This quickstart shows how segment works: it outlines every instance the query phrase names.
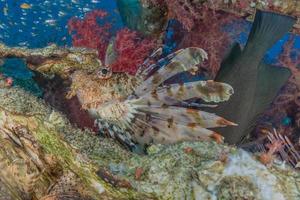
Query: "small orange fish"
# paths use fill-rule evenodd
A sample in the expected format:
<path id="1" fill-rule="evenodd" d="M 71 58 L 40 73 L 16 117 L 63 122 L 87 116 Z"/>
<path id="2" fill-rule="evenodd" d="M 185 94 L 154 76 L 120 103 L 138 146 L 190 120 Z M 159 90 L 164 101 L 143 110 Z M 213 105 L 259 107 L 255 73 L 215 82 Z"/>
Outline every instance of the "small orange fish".
<path id="1" fill-rule="evenodd" d="M 31 5 L 26 3 L 22 3 L 20 6 L 20 8 L 25 9 L 30 9 L 31 7 Z"/>

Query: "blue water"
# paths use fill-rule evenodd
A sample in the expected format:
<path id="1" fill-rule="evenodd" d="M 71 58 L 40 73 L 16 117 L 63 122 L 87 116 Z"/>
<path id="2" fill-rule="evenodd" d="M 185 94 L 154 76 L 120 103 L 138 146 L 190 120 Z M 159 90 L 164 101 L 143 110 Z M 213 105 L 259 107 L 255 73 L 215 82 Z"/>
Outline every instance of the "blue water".
<path id="1" fill-rule="evenodd" d="M 95 9 L 105 9 L 109 14 L 108 20 L 114 24 L 115 31 L 123 26 L 121 18 L 117 10 L 117 6 L 114 0 L 0 0 L 0 41 L 10 46 L 26 46 L 32 48 L 43 47 L 51 43 L 55 43 L 61 46 L 71 46 L 71 38 L 67 28 L 67 24 L 70 19 L 75 16 L 81 18 L 88 12 Z M 29 85 L 33 85 L 29 89 L 38 95 L 42 94 L 32 80 L 33 73 L 27 71 L 25 64 L 21 61 L 12 60 L 6 62 L 4 66 L 0 68 L 0 72 L 15 79 L 15 84 L 22 86 L 26 83 L 26 89 Z M 177 41 L 173 40 L 174 33 L 177 22 L 174 20 L 169 22 L 169 27 L 166 33 L 164 51 L 166 54 L 172 51 L 177 45 Z M 288 40 L 289 34 L 275 44 L 273 48 L 268 51 L 265 57 L 265 61 L 271 64 L 275 63 L 282 50 L 284 43 Z M 248 33 L 251 27 L 251 23 L 239 21 L 247 30 L 235 37 L 235 40 L 244 46 L 247 39 Z M 31 9 L 23 9 L 20 7 L 22 3 L 27 3 L 31 5 Z M 296 37 L 296 41 L 295 48 L 300 48 L 300 37 Z"/>
<path id="2" fill-rule="evenodd" d="M 75 16 L 81 18 L 89 11 L 95 9 L 105 9 L 116 22 L 116 25 L 123 26 L 120 17 L 116 11 L 116 5 L 114 0 L 0 0 L 0 31 L 0 41 L 4 42 L 8 45 L 16 46 L 41 47 L 45 46 L 50 43 L 55 43 L 59 45 L 71 45 L 71 39 L 67 29 L 67 23 L 69 19 Z M 20 7 L 22 3 L 27 3 L 33 6 L 29 9 L 23 9 Z M 7 15 L 3 10 L 7 8 Z"/>

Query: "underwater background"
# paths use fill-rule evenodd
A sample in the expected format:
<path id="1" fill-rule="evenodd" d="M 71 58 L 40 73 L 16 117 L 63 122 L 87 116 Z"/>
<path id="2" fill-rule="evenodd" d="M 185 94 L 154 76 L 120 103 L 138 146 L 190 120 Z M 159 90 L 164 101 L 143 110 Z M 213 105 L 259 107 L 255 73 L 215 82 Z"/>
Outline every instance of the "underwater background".
<path id="1" fill-rule="evenodd" d="M 41 0 L 0 0 L 0 6 L 1 10 L 0 15 L 0 41 L 9 46 L 17 46 L 33 48 L 40 48 L 51 44 L 55 44 L 59 46 L 82 46 L 74 36 L 76 31 L 72 30 L 71 19 L 76 19 L 79 25 L 81 19 L 84 24 L 87 15 L 98 10 L 105 11 L 108 15 L 96 21 L 100 27 L 109 23 L 109 36 L 115 36 L 117 32 L 125 28 L 126 24 L 123 23 L 119 8 L 116 1 L 110 0 Z M 224 40 L 216 35 L 210 39 L 206 33 L 199 31 L 189 39 L 184 40 L 187 28 L 175 19 L 170 19 L 164 33 L 163 44 L 164 53 L 167 54 L 174 51 L 179 46 L 188 46 L 193 43 L 193 38 L 198 36 L 202 40 L 209 40 L 212 48 L 219 48 L 220 45 L 214 46 L 214 40 Z M 7 59 L 2 64 L 0 68 L 0 72 L 14 80 L 12 84 L 20 86 L 40 97 L 43 95 L 43 91 L 38 86 L 33 79 L 33 73 L 26 69 L 26 65 L 22 60 L 16 59 Z M 291 49 L 285 56 L 285 61 L 287 55 L 290 57 L 288 64 L 296 64 L 296 69 L 299 63 L 300 37 L 292 33 L 288 33 L 271 48 L 266 54 L 264 60 L 267 64 L 280 65 L 284 64 L 279 60 L 287 43 Z M 231 18 L 223 23 L 218 23 L 221 27 L 218 33 L 229 36 L 230 40 L 228 45 L 238 41 L 242 46 L 246 43 L 251 26 L 251 22 L 241 18 Z M 296 117 L 298 112 L 294 113 L 284 112 L 270 118 L 271 113 L 264 119 L 272 124 L 270 126 L 283 126 L 289 130 L 289 126 L 298 126 Z M 200 74 L 192 77 L 184 75 L 175 79 L 187 82 L 188 81 L 211 78 L 216 71 L 215 66 L 220 61 L 222 56 L 218 56 L 216 60 L 208 64 L 212 69 L 211 76 L 204 74 Z M 139 13 L 138 1 L 134 0 L 130 0 L 130 5 L 136 6 L 136 13 Z M 226 15 L 221 13 L 219 17 L 224 20 Z M 209 55 L 213 55 L 215 53 L 208 51 Z M 76 29 L 76 25 L 74 25 L 73 29 Z M 291 39 L 293 43 L 288 43 Z M 77 41 L 80 45 L 75 45 Z M 95 42 L 98 38 L 94 38 Z M 93 42 L 93 37 L 90 41 Z"/>
<path id="2" fill-rule="evenodd" d="M 234 200 L 248 199 L 281 200 L 300 200 L 300 1 L 288 0 L 61 0 L 0 0 L 0 57 L 0 61 L 0 200 L 42 200 L 65 199 L 79 200 L 104 199 L 147 199 L 202 200 L 211 199 Z M 258 42 L 260 38 L 267 43 L 277 40 L 276 44 L 266 52 L 267 47 Z M 232 137 L 228 136 L 214 127 L 227 129 Z M 238 67 L 242 65 L 243 70 L 226 70 L 228 66 Z M 242 123 L 232 118 L 231 114 L 247 122 Z M 277 34 L 264 30 L 278 30 Z M 225 78 L 217 77 L 225 71 Z M 245 48 L 239 49 L 236 43 Z M 259 73 L 264 75 L 252 78 Z M 250 74 L 246 77 L 239 73 Z"/>

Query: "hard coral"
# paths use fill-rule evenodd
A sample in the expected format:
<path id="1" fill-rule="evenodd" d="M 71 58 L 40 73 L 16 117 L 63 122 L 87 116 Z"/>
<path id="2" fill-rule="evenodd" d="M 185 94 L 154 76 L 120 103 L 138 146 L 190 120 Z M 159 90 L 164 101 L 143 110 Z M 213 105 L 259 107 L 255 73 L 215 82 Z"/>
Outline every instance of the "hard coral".
<path id="1" fill-rule="evenodd" d="M 96 49 L 98 50 L 100 59 L 104 62 L 105 53 L 109 42 L 112 36 L 112 24 L 105 21 L 107 16 L 107 12 L 100 10 L 94 10 L 86 15 L 84 19 L 82 20 L 76 18 L 72 18 L 69 22 L 69 31 L 72 36 L 74 46 L 86 47 Z M 153 39 L 149 37 L 145 37 L 141 36 L 138 32 L 134 31 L 125 28 L 118 31 L 116 35 L 115 50 L 118 56 L 114 64 L 111 66 L 114 72 L 126 72 L 134 75 L 138 67 L 151 52 L 156 46 L 158 42 Z M 103 21 L 100 25 L 99 20 Z"/>

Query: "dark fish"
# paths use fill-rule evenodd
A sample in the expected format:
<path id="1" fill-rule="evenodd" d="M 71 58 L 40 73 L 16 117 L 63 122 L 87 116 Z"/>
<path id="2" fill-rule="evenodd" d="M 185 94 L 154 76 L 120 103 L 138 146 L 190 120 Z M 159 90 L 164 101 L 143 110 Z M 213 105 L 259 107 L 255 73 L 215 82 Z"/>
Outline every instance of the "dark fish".
<path id="1" fill-rule="evenodd" d="M 270 66 L 265 64 L 262 59 L 267 50 L 273 46 L 281 37 L 291 29 L 296 20 L 291 17 L 274 13 L 257 10 L 252 28 L 245 48 L 242 51 L 238 44 L 234 46 L 231 53 L 226 60 L 222 63 L 221 68 L 216 77 L 216 81 L 220 81 L 230 84 L 234 89 L 234 93 L 229 101 L 221 103 L 215 112 L 219 115 L 238 124 L 238 126 L 227 127 L 226 129 L 218 130 L 225 138 L 225 142 L 232 144 L 239 144 L 253 129 L 258 117 L 269 105 L 280 89 L 290 76 L 290 72 L 289 69 Z"/>

